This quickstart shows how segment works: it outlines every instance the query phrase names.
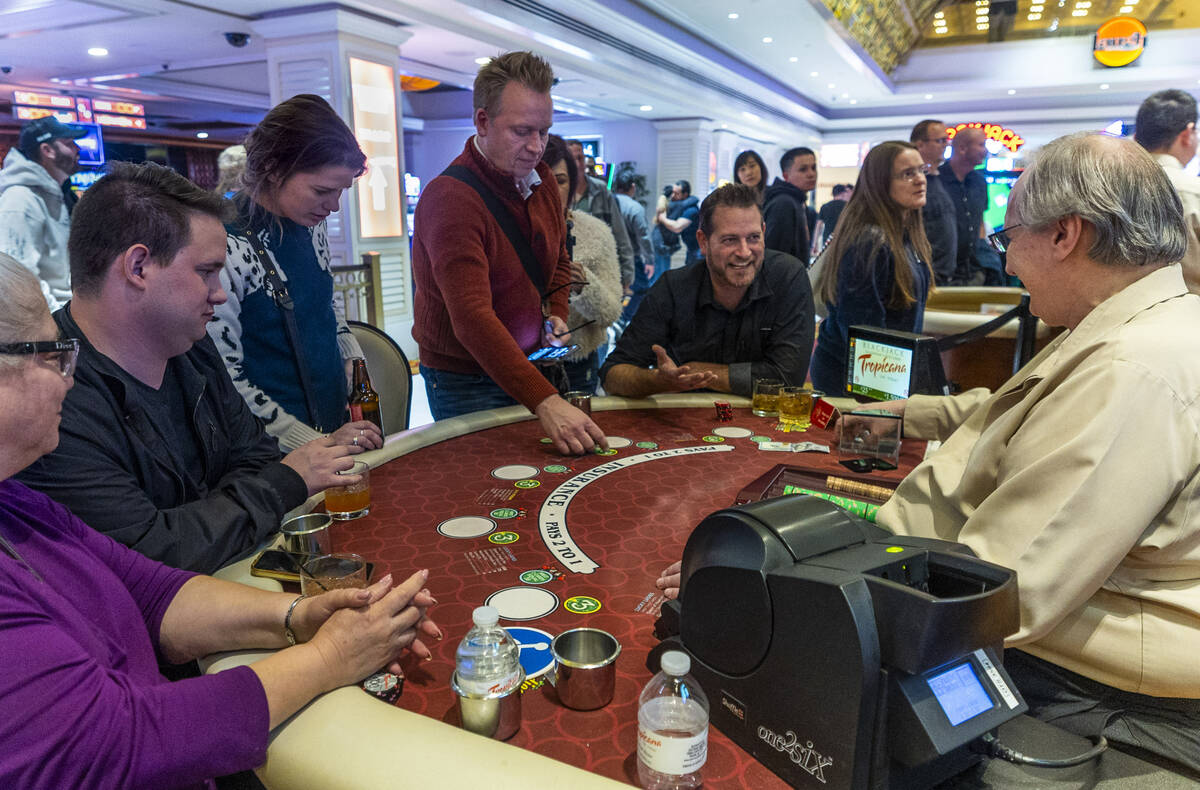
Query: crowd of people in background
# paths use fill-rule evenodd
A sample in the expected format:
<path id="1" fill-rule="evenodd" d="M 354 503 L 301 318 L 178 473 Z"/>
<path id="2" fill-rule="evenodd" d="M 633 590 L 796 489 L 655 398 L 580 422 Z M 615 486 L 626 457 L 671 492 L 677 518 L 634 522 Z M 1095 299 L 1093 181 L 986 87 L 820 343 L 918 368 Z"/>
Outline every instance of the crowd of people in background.
<path id="1" fill-rule="evenodd" d="M 162 165 L 116 163 L 76 204 L 65 183 L 78 164 L 77 130 L 50 117 L 27 123 L 0 176 L 0 444 L 0 594 L 9 629 L 0 644 L 0 784 L 27 785 L 34 775 L 55 786 L 187 785 L 262 763 L 269 731 L 316 695 L 395 664 L 404 651 L 428 658 L 423 639 L 440 638 L 426 572 L 308 598 L 261 592 L 202 576 L 261 547 L 284 513 L 333 484 L 354 483 L 353 456 L 384 444 L 380 429 L 347 413 L 351 359 L 362 355 L 334 299 L 326 220 L 367 165 L 351 130 L 322 98 L 300 94 L 275 106 L 224 164 L 232 174 L 211 194 Z M 885 141 L 868 151 L 855 184 L 836 184 L 832 199 L 817 209 L 818 155 L 805 146 L 787 148 L 772 182 L 766 160 L 752 149 L 737 155 L 728 182 L 701 196 L 684 178 L 647 193 L 635 170 L 618 171 L 609 185 L 589 172 L 582 144 L 553 135 L 552 67 L 533 52 L 512 52 L 489 60 L 474 80 L 473 133 L 417 203 L 412 259 L 420 368 L 435 420 L 518 403 L 530 410 L 561 454 L 581 454 L 608 443 L 597 421 L 563 397 L 571 390 L 638 397 L 692 389 L 748 395 L 759 377 L 840 392 L 851 323 L 920 333 L 926 301 L 936 286 L 1003 284 L 1006 249 L 1025 250 L 1007 269 L 1028 283 L 1044 319 L 1095 332 L 1091 309 L 1109 297 L 1139 322 L 1200 319 L 1169 265 L 1183 254 L 1186 285 L 1200 292 L 1200 180 L 1182 171 L 1200 147 L 1196 102 L 1182 90 L 1156 92 L 1138 110 L 1137 143 L 1085 136 L 1056 142 L 1033 176 L 1023 176 L 1005 229 L 985 226 L 984 133 L 925 119 L 905 141 Z M 156 665 L 253 645 L 285 649 L 251 667 L 168 685 Z M 1127 545 L 1181 523 L 1187 503 L 1175 487 L 1157 511 L 1131 514 Z M 1174 414 L 1181 477 L 1192 471 L 1195 391 L 1155 408 Z M 979 497 L 1003 484 L 991 478 L 939 500 L 967 540 Z M 1161 360 L 1141 337 L 1129 369 L 1083 358 L 1121 392 L 1137 391 L 1144 360 Z M 942 453 L 940 464 L 963 460 L 977 444 L 1000 454 L 1007 445 L 973 417 L 960 456 Z M 929 471 L 892 508 L 935 513 L 914 489 L 946 483 Z M 1105 224 L 1127 204 L 1156 235 Z M 1080 161 L 1106 175 L 1103 199 L 1073 199 L 1092 190 Z M 1173 674 L 1164 686 L 1135 690 L 1184 697 L 1193 686 Z M 570 346 L 565 363 L 537 364 L 532 351 Z M 1194 384 L 1165 365 L 1156 372 L 1175 394 Z M 1044 616 L 1023 614 L 1023 634 L 1040 639 Z M 1167 318 L 1147 317 L 1157 300 L 1174 305 Z M 63 719 L 77 724 L 73 741 L 58 740 Z M 1144 187 L 1162 211 L 1137 198 Z M 1087 654 L 1068 668 L 1087 673 Z"/>

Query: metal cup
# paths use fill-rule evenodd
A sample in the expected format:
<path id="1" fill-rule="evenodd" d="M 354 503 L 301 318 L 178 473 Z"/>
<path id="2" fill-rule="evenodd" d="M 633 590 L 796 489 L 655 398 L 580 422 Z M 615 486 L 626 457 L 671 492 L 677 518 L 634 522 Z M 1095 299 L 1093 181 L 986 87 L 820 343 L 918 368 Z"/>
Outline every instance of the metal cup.
<path id="1" fill-rule="evenodd" d="M 611 701 L 614 693 L 616 672 L 615 662 L 621 651 L 621 646 L 615 637 L 604 631 L 592 628 L 578 628 L 561 633 L 552 640 L 551 651 L 557 665 L 547 676 L 555 688 L 560 701 L 567 707 L 579 710 L 591 710 L 603 707 Z"/>
<path id="2" fill-rule="evenodd" d="M 294 554 L 300 554 L 318 556 L 332 553 L 332 543 L 329 529 L 333 522 L 332 518 L 324 513 L 310 513 L 289 518 L 281 526 L 285 550 Z"/>
<path id="3" fill-rule="evenodd" d="M 457 672 L 453 673 L 450 684 L 458 699 L 462 727 L 470 732 L 498 740 L 505 740 L 515 734 L 520 727 L 522 718 L 521 703 L 521 690 L 525 677 L 523 668 L 517 683 L 506 692 L 487 694 L 475 694 L 463 690 L 458 683 Z"/>
<path id="4" fill-rule="evenodd" d="M 590 415 L 591 413 L 591 393 L 584 391 L 571 391 L 566 393 L 563 397 L 569 404 L 575 407 L 584 413 Z"/>

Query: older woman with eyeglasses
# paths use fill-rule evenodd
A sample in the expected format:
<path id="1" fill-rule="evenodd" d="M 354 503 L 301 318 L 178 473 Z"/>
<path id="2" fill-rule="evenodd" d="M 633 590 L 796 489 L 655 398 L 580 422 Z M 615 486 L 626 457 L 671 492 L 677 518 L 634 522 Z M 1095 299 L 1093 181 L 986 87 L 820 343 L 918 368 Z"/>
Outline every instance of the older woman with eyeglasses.
<path id="1" fill-rule="evenodd" d="M 837 228 L 816 266 L 821 266 L 814 290 L 815 299 L 826 304 L 827 316 L 821 325 L 811 364 L 811 376 L 814 387 L 830 394 L 844 391 L 849 326 L 858 324 L 919 333 L 922 327 L 925 303 L 932 284 L 931 253 L 920 212 L 926 201 L 926 177 L 929 170 L 917 149 L 908 142 L 890 141 L 876 146 L 867 154 L 852 195 L 839 218 Z"/>
<path id="2" fill-rule="evenodd" d="M 143 557 L 86 526 L 61 505 L 9 478 L 57 446 L 61 404 L 71 386 L 78 341 L 59 338 L 36 279 L 8 256 L 0 257 L 0 400 L 0 744 L 0 788 L 164 788 L 212 786 L 211 778 L 252 768 L 264 761 L 269 732 L 317 695 L 357 681 L 384 666 L 399 672 L 397 661 L 404 649 L 428 658 L 422 638 L 442 636 L 424 612 L 434 601 L 425 587 L 428 571 L 421 571 L 394 587 L 390 575 L 364 590 L 334 590 L 312 598 L 268 592 L 170 568 Z M 220 650 L 285 647 L 254 665 L 172 683 L 160 676 L 157 660 L 182 663 Z"/>

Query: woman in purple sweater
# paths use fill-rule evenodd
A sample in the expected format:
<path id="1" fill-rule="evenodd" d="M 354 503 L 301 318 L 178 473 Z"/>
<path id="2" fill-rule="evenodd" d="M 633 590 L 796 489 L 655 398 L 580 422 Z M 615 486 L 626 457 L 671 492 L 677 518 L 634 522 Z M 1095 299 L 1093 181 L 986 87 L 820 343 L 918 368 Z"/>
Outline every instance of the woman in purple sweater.
<path id="1" fill-rule="evenodd" d="M 71 384 L 78 343 L 59 339 L 36 279 L 9 257 L 0 259 L 0 432 L 0 745 L 0 788 L 163 788 L 212 786 L 211 778 L 255 767 L 264 762 L 269 732 L 317 695 L 357 681 L 384 666 L 398 672 L 397 659 L 406 648 L 424 659 L 431 654 L 420 638 L 442 635 L 424 611 L 434 602 L 425 586 L 428 571 L 421 571 L 394 587 L 390 575 L 366 590 L 336 590 L 311 598 L 269 592 L 169 568 L 150 560 L 93 531 L 58 504 L 8 478 L 57 446 L 60 404 Z M 172 683 L 160 676 L 157 659 L 181 663 L 216 651 L 251 648 L 287 647 L 252 665 Z"/>

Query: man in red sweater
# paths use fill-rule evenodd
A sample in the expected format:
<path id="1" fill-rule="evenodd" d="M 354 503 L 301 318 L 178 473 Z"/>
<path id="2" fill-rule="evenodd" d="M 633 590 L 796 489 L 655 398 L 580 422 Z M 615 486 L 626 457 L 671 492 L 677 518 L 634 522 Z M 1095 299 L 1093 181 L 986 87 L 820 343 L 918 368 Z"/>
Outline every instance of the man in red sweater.
<path id="1" fill-rule="evenodd" d="M 474 123 L 477 131 L 451 165 L 458 175 L 440 175 L 428 184 L 417 207 L 414 224 L 413 271 L 416 287 L 413 337 L 417 342 L 432 415 L 439 420 L 470 412 L 520 403 L 534 412 L 560 452 L 579 455 L 597 444 L 608 448 L 602 431 L 588 416 L 568 403 L 526 355 L 544 345 L 562 346 L 570 341 L 566 323 L 570 263 L 566 249 L 565 215 L 555 178 L 541 161 L 552 122 L 552 70 L 546 61 L 530 52 L 510 52 L 493 59 L 481 68 L 474 83 Z M 490 193 L 509 214 L 530 248 L 536 269 L 531 274 L 477 189 Z"/>

